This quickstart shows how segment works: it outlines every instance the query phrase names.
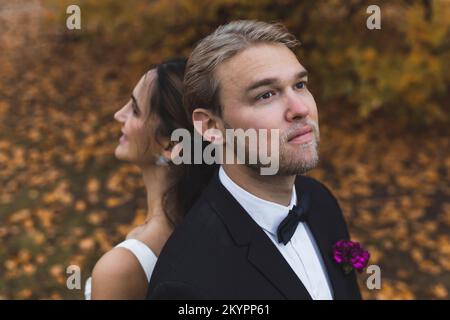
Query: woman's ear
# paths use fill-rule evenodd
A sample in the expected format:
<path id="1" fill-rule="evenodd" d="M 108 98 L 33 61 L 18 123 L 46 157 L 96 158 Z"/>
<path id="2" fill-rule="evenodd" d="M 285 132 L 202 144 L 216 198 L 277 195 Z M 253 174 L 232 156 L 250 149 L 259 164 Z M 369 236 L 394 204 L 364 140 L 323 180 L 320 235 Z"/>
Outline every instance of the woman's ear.
<path id="1" fill-rule="evenodd" d="M 168 149 L 165 149 L 161 152 L 161 156 L 169 162 L 170 160 L 171 162 L 171 149 L 167 150 Z"/>
<path id="2" fill-rule="evenodd" d="M 197 108 L 193 111 L 192 118 L 194 128 L 206 141 L 218 143 L 218 141 L 221 138 L 219 132 L 223 132 L 224 128 L 223 123 L 221 119 L 215 115 L 209 110 L 201 108 Z"/>
<path id="3" fill-rule="evenodd" d="M 182 142 L 170 141 L 166 142 L 166 147 L 162 150 L 160 154 L 168 161 L 173 161 L 174 158 L 181 156 L 182 146 Z"/>

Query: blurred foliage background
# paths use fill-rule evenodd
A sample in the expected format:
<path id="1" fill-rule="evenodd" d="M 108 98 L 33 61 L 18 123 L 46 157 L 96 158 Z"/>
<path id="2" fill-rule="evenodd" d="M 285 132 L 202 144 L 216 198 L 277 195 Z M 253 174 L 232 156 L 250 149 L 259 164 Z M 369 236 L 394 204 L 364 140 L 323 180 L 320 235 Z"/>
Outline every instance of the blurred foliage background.
<path id="1" fill-rule="evenodd" d="M 321 131 L 321 166 L 309 173 L 330 187 L 338 198 L 353 236 L 372 252 L 371 263 L 380 265 L 382 273 L 382 289 L 369 291 L 364 285 L 368 275 L 363 273 L 359 278 L 364 297 L 370 299 L 450 299 L 450 235 L 449 138 L 448 134 L 450 90 L 450 0 L 400 1 L 328 0 L 307 1 L 269 0 L 146 0 L 79 0 L 0 0 L 0 243 L 0 299 L 82 299 L 84 290 L 68 290 L 66 268 L 74 263 L 82 268 L 82 288 L 95 262 L 101 255 L 123 239 L 130 228 L 144 220 L 146 213 L 145 192 L 138 168 L 114 159 L 113 152 L 120 134 L 120 125 L 113 120 L 113 115 L 126 101 L 139 76 L 155 64 L 173 56 L 188 56 L 196 42 L 220 25 L 236 19 L 254 19 L 283 22 L 302 43 L 298 51 L 299 60 L 310 72 L 310 87 L 319 107 Z M 366 29 L 367 7 L 375 3 L 381 7 L 381 30 Z M 72 3 L 81 7 L 81 30 L 68 30 L 66 9 Z"/>

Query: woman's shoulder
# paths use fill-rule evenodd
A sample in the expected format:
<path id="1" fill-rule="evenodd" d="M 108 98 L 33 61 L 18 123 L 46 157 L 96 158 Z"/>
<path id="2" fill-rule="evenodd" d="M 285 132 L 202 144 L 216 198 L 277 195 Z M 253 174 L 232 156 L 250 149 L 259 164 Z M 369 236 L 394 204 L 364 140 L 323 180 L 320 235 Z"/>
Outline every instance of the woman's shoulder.
<path id="1" fill-rule="evenodd" d="M 95 266 L 92 273 L 92 299 L 127 299 L 131 297 L 138 299 L 146 294 L 148 283 L 158 256 L 172 232 L 172 228 L 168 222 L 163 218 L 154 217 L 147 224 L 136 227 L 127 235 L 127 239 L 103 255 L 99 260 Z"/>
<path id="2" fill-rule="evenodd" d="M 134 298 L 138 299 L 144 296 L 147 288 L 148 283 L 146 275 L 135 255 L 129 250 L 119 247 L 115 247 L 104 254 L 96 264 L 92 273 L 92 297 L 95 299 L 121 299 Z"/>
<path id="3" fill-rule="evenodd" d="M 118 276 L 122 274 L 126 274 L 134 270 L 139 267 L 139 263 L 132 252 L 121 247 L 114 247 L 103 255 L 98 261 L 95 266 L 93 270 L 93 276 L 100 271 L 103 274 L 110 274 Z"/>

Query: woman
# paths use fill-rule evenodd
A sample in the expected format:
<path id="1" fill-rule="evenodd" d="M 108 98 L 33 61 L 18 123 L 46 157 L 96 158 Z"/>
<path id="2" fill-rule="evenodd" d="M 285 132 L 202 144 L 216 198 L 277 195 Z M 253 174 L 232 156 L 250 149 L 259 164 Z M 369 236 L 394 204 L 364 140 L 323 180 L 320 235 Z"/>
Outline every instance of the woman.
<path id="1" fill-rule="evenodd" d="M 187 165 L 176 166 L 169 161 L 173 145 L 170 139 L 171 132 L 178 128 L 188 128 L 192 133 L 192 125 L 187 114 L 182 105 L 182 85 L 186 60 L 172 60 L 157 66 L 144 74 L 132 92 L 130 100 L 114 116 L 122 125 L 120 142 L 115 151 L 115 156 L 120 160 L 127 161 L 137 165 L 141 168 L 147 195 L 148 214 L 145 223 L 135 228 L 127 235 L 126 240 L 102 256 L 95 266 L 92 275 L 92 281 L 88 280 L 85 291 L 86 299 L 144 299 L 146 295 L 151 273 L 162 248 L 176 225 L 193 204 L 213 173 L 214 167 Z"/>

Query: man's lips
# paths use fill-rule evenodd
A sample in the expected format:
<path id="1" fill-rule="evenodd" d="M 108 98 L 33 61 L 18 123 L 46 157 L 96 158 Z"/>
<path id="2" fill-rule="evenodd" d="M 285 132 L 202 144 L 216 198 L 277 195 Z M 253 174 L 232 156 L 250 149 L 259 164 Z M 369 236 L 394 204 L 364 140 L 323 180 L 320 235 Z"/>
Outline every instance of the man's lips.
<path id="1" fill-rule="evenodd" d="M 306 126 L 302 128 L 295 131 L 291 134 L 288 137 L 288 142 L 293 143 L 300 144 L 310 142 L 313 137 L 313 131 L 311 127 L 310 126 Z"/>

